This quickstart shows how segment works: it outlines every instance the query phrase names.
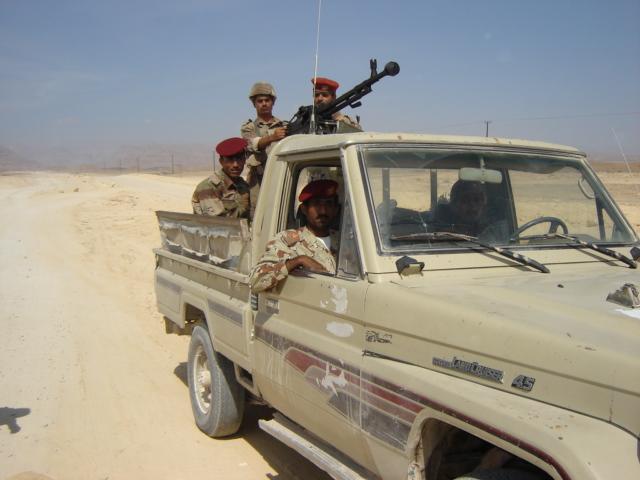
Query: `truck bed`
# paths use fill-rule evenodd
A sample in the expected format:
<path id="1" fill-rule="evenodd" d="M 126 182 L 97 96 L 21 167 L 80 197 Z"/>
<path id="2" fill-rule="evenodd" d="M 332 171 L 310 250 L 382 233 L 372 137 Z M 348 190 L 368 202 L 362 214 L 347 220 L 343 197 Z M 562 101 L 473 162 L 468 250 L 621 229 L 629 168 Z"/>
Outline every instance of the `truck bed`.
<path id="1" fill-rule="evenodd" d="M 180 330 L 199 320 L 206 320 L 211 331 L 215 348 L 240 366 L 249 370 L 247 343 L 249 337 L 252 314 L 250 306 L 250 291 L 248 280 L 250 261 L 250 236 L 247 221 L 243 219 L 232 219 L 159 211 L 157 215 L 160 228 L 162 247 L 154 250 L 156 260 L 155 287 L 158 310 Z"/>

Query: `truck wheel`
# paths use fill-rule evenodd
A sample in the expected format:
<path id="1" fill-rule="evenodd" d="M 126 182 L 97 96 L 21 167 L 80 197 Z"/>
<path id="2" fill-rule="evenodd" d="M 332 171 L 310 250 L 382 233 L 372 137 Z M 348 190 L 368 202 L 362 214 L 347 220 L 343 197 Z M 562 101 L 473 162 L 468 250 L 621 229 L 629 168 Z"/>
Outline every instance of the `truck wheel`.
<path id="1" fill-rule="evenodd" d="M 226 358 L 214 351 L 208 331 L 205 327 L 199 325 L 193 328 L 188 355 L 188 380 L 191 403 L 195 421 L 199 429 L 211 437 L 223 437 L 236 433 L 240 426 L 244 411 L 244 390 L 235 378 L 233 363 Z"/>
<path id="2" fill-rule="evenodd" d="M 495 470 L 487 470 L 470 473 L 460 477 L 458 477 L 454 480 L 542 480 L 549 477 L 542 477 L 533 473 L 518 470 L 508 469 L 499 469 Z"/>

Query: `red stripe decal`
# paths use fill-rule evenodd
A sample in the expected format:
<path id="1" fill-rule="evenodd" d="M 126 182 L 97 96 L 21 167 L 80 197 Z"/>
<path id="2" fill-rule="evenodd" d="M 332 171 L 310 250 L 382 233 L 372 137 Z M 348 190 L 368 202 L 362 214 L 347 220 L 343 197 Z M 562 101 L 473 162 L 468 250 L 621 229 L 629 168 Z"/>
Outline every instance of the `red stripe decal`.
<path id="1" fill-rule="evenodd" d="M 294 348 L 289 348 L 285 354 L 285 360 L 292 364 L 296 368 L 304 374 L 310 366 L 316 366 L 324 371 L 327 364 L 323 361 Z"/>
<path id="2" fill-rule="evenodd" d="M 316 367 L 325 372 L 329 364 L 330 373 L 339 376 L 340 372 L 344 371 L 346 379 L 349 383 L 348 391 L 353 392 L 353 387 L 361 386 L 363 398 L 371 399 L 373 404 L 378 404 L 382 401 L 401 407 L 417 414 L 426 406 L 463 421 L 492 434 L 528 452 L 553 466 L 560 475 L 563 480 L 570 480 L 570 476 L 555 458 L 531 444 L 495 427 L 456 411 L 417 393 L 406 390 L 400 386 L 362 371 L 362 378 L 358 378 L 359 369 L 350 365 L 336 366 L 340 361 L 317 352 L 305 346 L 297 344 L 261 326 L 256 326 L 256 335 L 273 347 L 281 351 L 286 349 L 285 359 L 301 372 L 306 373 L 309 368 Z M 401 395 L 395 393 L 390 389 L 404 393 Z M 314 354 L 314 356 L 299 349 L 303 349 Z M 318 357 L 323 357 L 328 360 L 322 360 Z M 389 408 L 382 409 L 389 412 Z"/>
<path id="3" fill-rule="evenodd" d="M 368 381 L 364 380 L 362 382 L 362 389 L 388 401 L 389 402 L 403 407 L 417 414 L 423 409 L 423 406 L 404 397 L 382 388 Z"/>

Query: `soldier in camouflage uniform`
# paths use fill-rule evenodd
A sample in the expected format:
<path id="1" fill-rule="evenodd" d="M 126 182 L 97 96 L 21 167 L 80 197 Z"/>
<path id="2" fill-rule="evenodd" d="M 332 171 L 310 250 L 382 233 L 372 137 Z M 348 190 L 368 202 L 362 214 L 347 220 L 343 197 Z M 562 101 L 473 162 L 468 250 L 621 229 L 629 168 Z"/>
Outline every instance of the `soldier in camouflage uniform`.
<path id="1" fill-rule="evenodd" d="M 271 84 L 264 82 L 257 82 L 252 87 L 249 93 L 249 98 L 256 110 L 256 119 L 245 122 L 241 127 L 241 136 L 248 141 L 248 148 L 251 155 L 247 161 L 248 170 L 246 179 L 251 186 L 251 194 L 252 214 L 257 202 L 257 198 L 268 155 L 273 145 L 286 136 L 286 123 L 273 115 L 272 110 L 276 100 L 276 92 Z"/>
<path id="2" fill-rule="evenodd" d="M 314 102 L 317 108 L 318 107 L 336 100 L 336 92 L 339 87 L 339 83 L 330 79 L 322 77 L 316 77 L 314 81 L 313 77 L 311 81 L 314 86 L 313 95 L 314 93 Z M 363 130 L 359 123 L 348 116 L 339 112 L 337 112 L 332 115 L 332 119 L 344 123 L 360 130 Z"/>
<path id="3" fill-rule="evenodd" d="M 338 192 L 338 183 L 332 180 L 318 180 L 310 183 L 302 190 L 299 196 L 301 210 L 307 220 L 307 226 L 296 229 L 286 230 L 279 233 L 267 243 L 266 250 L 253 269 L 250 276 L 251 289 L 255 293 L 273 288 L 293 271 L 300 268 L 312 271 L 336 273 L 336 258 L 339 247 L 339 236 L 337 231 L 331 230 L 331 225 L 339 213 Z"/>
<path id="4" fill-rule="evenodd" d="M 216 147 L 216 151 L 219 155 L 219 160 L 223 172 L 213 174 L 198 184 L 192 196 L 193 213 L 214 216 L 222 216 L 236 218 L 250 218 L 250 202 L 249 185 L 241 176 L 246 160 L 247 141 L 241 138 L 233 137 L 220 142 Z"/>

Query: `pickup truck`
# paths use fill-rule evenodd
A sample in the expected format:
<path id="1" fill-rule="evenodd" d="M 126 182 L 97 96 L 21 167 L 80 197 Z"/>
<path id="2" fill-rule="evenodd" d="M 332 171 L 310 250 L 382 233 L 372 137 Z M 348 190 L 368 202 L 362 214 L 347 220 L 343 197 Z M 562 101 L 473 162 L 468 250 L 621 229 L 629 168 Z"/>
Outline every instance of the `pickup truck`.
<path id="1" fill-rule="evenodd" d="M 635 262 L 640 256 L 639 239 L 580 151 L 570 147 L 523 140 L 408 134 L 355 133 L 322 135 L 296 135 L 283 139 L 270 153 L 253 222 L 157 211 L 163 245 L 156 250 L 155 285 L 158 309 L 165 318 L 168 333 L 191 334 L 188 356 L 188 384 L 195 422 L 204 433 L 217 438 L 237 432 L 247 401 L 266 403 L 276 411 L 272 420 L 260 420 L 261 428 L 306 456 L 335 478 L 522 480 L 526 479 L 605 480 L 640 479 L 640 280 Z M 322 178 L 338 181 L 341 215 L 335 226 L 341 237 L 335 273 L 294 272 L 272 290 L 253 293 L 248 282 L 251 270 L 276 232 L 305 224 L 298 210 L 298 194 L 309 181 Z M 473 230 L 453 214 L 453 190 L 458 182 L 473 183 L 480 206 Z"/>

